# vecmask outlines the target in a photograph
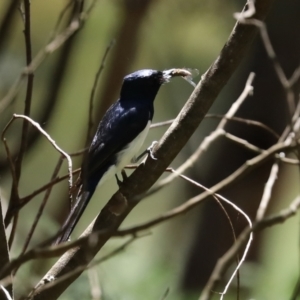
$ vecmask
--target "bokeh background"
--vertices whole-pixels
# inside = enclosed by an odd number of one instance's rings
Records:
[[[238,0],[122,0],[100,0],[96,5],[82,28],[56,52],[48,57],[35,73],[31,117],[38,121],[64,150],[71,153],[83,148],[86,136],[89,101],[93,81],[106,49],[113,39],[115,43],[108,56],[97,90],[94,118],[96,124],[110,104],[117,99],[123,76],[138,69],[148,68],[161,70],[176,67],[197,68],[202,75],[218,56],[235,23],[233,13],[241,10],[246,1]],[[169,287],[168,299],[182,300],[197,299],[217,260],[232,243],[231,231],[223,212],[213,200],[209,199],[202,205],[185,215],[151,229],[145,237],[138,239],[121,253],[93,269],[92,273],[86,272],[62,295],[60,299],[92,299],[89,276],[97,277],[103,294],[101,299],[160,299]],[[299,221],[297,216],[282,224],[256,234],[248,259],[241,269],[241,299],[291,299],[299,274]],[[212,113],[224,114],[241,93],[250,72],[255,72],[254,93],[241,107],[238,116],[261,121],[280,133],[286,125],[286,106],[283,92],[258,36],[242,64],[211,109]],[[299,64],[300,42],[300,1],[276,0],[266,21],[272,44],[286,73],[289,77]],[[220,140],[211,147],[187,174],[208,187],[228,175],[253,154],[227,141]],[[20,188],[21,197],[28,194],[49,181],[59,155],[44,138],[31,129],[30,140],[23,164]],[[0,42],[0,99],[6,94],[26,63],[22,17],[16,10],[6,34]],[[124,223],[122,228],[148,220],[198,194],[199,190],[178,179],[171,186],[140,203]],[[50,37],[59,15],[68,2],[63,0],[42,1],[32,0],[32,49],[34,56],[45,46]],[[242,207],[250,216],[254,216],[270,169],[270,163],[256,170],[228,189],[221,193]],[[33,239],[31,246],[54,234],[59,228],[67,212],[67,181],[55,186]],[[154,122],[174,118],[190,95],[193,87],[179,78],[162,87],[156,99]],[[275,188],[269,213],[278,211],[287,206],[298,193],[299,172],[296,166],[282,166]],[[21,296],[41,278],[55,260],[39,260],[22,266],[17,275],[16,294]],[[117,188],[114,179],[97,191],[72,236],[77,237],[96,215]],[[42,195],[37,197],[21,211],[16,238],[12,250],[14,256],[18,255],[42,199]],[[227,130],[262,148],[267,148],[275,142],[274,138],[262,130],[233,123]],[[171,166],[176,167],[192,153],[207,134],[217,126],[218,120],[206,119]],[[2,143],[0,149],[0,185],[3,208],[7,206],[11,185],[11,176]],[[14,113],[23,113],[26,85],[23,86],[14,102],[1,113],[0,122],[1,132]],[[17,152],[20,139],[21,122],[16,121],[6,136],[13,153]],[[166,128],[152,129],[144,146],[161,137]],[[99,256],[109,252],[125,241],[117,237],[109,242]],[[237,233],[241,231],[246,222],[231,211]],[[11,1],[1,0],[0,5],[0,18],[4,16]],[[235,282],[227,299],[236,299]],[[79,168],[81,157],[74,158],[74,166]],[[66,162],[60,174],[67,174]],[[68,12],[61,25],[67,24]]]

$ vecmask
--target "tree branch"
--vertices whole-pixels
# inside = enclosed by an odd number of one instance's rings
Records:
[[[218,58],[204,75],[180,113],[154,150],[155,161],[148,157],[145,164],[140,165],[119,190],[113,196],[101,212],[96,221],[91,224],[83,234],[85,236],[94,231],[107,229],[114,230],[118,228],[122,222],[130,212],[138,203],[134,200],[135,196],[144,193],[151,187],[187,142],[199,125],[222,89],[223,88],[239,65],[257,32],[257,28],[237,23],[234,28],[229,39],[222,50]],[[95,240],[87,247],[79,247],[71,250],[63,255],[59,260],[51,269],[44,278],[52,278],[56,279],[60,277],[81,265],[88,263],[97,253],[107,241],[111,237],[109,233]],[[44,279],[40,282],[32,295],[32,299],[38,299],[49,300],[57,299],[64,291],[80,274],[76,274],[64,282],[55,284],[45,292],[42,289],[46,282]],[[273,1],[274,0],[262,0],[257,2],[256,7],[256,13],[255,17],[258,19],[264,19]]]
[[[4,224],[3,219],[1,195],[0,196],[0,242],[0,265],[3,266],[9,264],[9,256],[8,245],[6,237]],[[7,297],[3,291],[2,289],[0,292],[0,300],[7,300]],[[13,291],[12,289],[12,285],[8,285],[6,288],[6,289],[11,296]]]

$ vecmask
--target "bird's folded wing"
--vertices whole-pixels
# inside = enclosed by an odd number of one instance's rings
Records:
[[[129,109],[123,109],[117,101],[116,105],[111,107],[100,123],[90,148],[88,158],[86,169],[88,178],[96,171],[104,167],[108,164],[114,163],[117,154],[121,151],[139,135],[145,128],[150,118],[149,110],[137,107],[133,107]]]

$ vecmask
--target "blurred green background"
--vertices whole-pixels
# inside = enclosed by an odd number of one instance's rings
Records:
[[[47,58],[35,73],[31,116],[41,124],[62,149],[71,153],[84,147],[87,125],[89,98],[94,79],[105,50],[113,39],[116,44],[110,52],[100,80],[94,111],[96,124],[107,107],[117,99],[122,79],[126,74],[139,69],[148,68],[161,70],[176,67],[198,68],[202,75],[219,54],[235,23],[233,13],[242,10],[245,1],[233,0],[174,0],[146,1],[132,0],[122,1],[100,0],[96,5],[83,27],[72,39],[70,50],[65,46]],[[151,229],[148,235],[135,241],[123,252],[93,269],[92,278],[96,272],[103,294],[101,299],[161,299],[166,289],[170,289],[167,299],[184,300],[197,299],[217,259],[231,244],[230,228],[219,207],[211,200],[185,215]],[[241,269],[241,299],[288,299],[292,295],[299,271],[299,231],[298,216],[281,225],[257,234],[248,260]],[[285,99],[271,66],[258,37],[241,66],[211,109],[215,113],[225,113],[242,91],[250,71],[255,71],[254,96],[246,100],[238,115],[264,122],[279,132],[285,127]],[[270,36],[283,67],[289,76],[299,62],[300,45],[299,30],[299,3],[291,0],[283,1],[276,0],[267,20]],[[191,177],[208,186],[223,178],[254,154],[224,141],[219,141],[209,150],[189,173]],[[42,136],[35,136],[29,145],[24,159],[19,191],[21,196],[25,196],[49,181],[59,155]],[[25,52],[22,20],[19,13],[15,13],[12,24],[0,49],[0,98],[5,95],[25,65]],[[183,202],[200,191],[177,179],[173,184],[154,196],[141,202],[124,223],[122,228],[148,220]],[[32,49],[34,57],[46,44],[59,16],[67,1],[53,0],[49,1],[32,1]],[[57,231],[67,212],[67,182],[63,181],[54,188],[31,244],[33,246]],[[270,165],[265,165],[223,193],[254,216],[265,183],[268,177]],[[162,87],[155,101],[155,122],[166,120],[176,116],[192,91],[192,86],[180,79],[174,79],[171,83]],[[283,209],[297,195],[299,176],[297,167],[283,166],[280,172],[269,213]],[[25,294],[45,273],[55,260],[39,260],[27,264],[19,270],[16,283],[17,295]],[[117,188],[115,180],[111,181],[97,191],[72,236],[77,237],[97,214]],[[37,197],[21,211],[16,238],[12,251],[14,257],[19,254],[27,233],[32,224],[43,195]],[[206,119],[172,166],[177,167],[194,151],[202,139],[216,127],[218,120]],[[271,145],[274,141],[266,133],[236,124],[229,127],[230,131],[263,148]],[[60,299],[92,299],[87,271],[62,295]],[[11,178],[2,143],[0,149],[0,182],[2,205],[6,206],[10,195]],[[15,101],[2,113],[0,119],[1,132],[14,113],[23,113],[26,87],[24,83]],[[21,121],[16,121],[9,130],[7,137],[10,147],[16,151],[20,140]],[[110,241],[98,256],[102,256],[124,242],[124,238],[117,238]],[[166,128],[151,130],[144,147],[161,137]],[[10,1],[0,1],[0,18],[4,16]],[[245,225],[240,218],[234,216],[238,233]],[[226,299],[236,299],[235,282]],[[74,159],[75,168],[80,166],[80,157]],[[66,174],[67,166],[65,162],[60,175]],[[217,293],[212,299],[220,298]]]

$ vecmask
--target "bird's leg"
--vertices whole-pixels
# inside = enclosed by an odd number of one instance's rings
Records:
[[[138,163],[138,162],[143,156],[147,154],[147,148],[146,150],[142,152],[139,156],[132,158],[131,162],[134,163]]]
[[[158,142],[157,141],[153,141],[151,145],[143,152],[137,157],[134,160],[134,162],[138,162],[143,156],[147,154],[151,156],[150,157],[154,160],[156,160],[158,159],[154,157],[153,153],[153,149]]]
[[[124,169],[121,171],[122,178],[122,182],[118,177],[116,173],[115,175],[117,182],[118,186],[121,187],[124,182],[128,179],[128,177]]]
[[[117,174],[115,174],[116,180],[119,187],[122,187],[120,186],[124,183],[118,178]]]
[[[121,171],[122,178],[123,180],[123,182],[127,180],[128,178],[128,177],[124,169]]]

